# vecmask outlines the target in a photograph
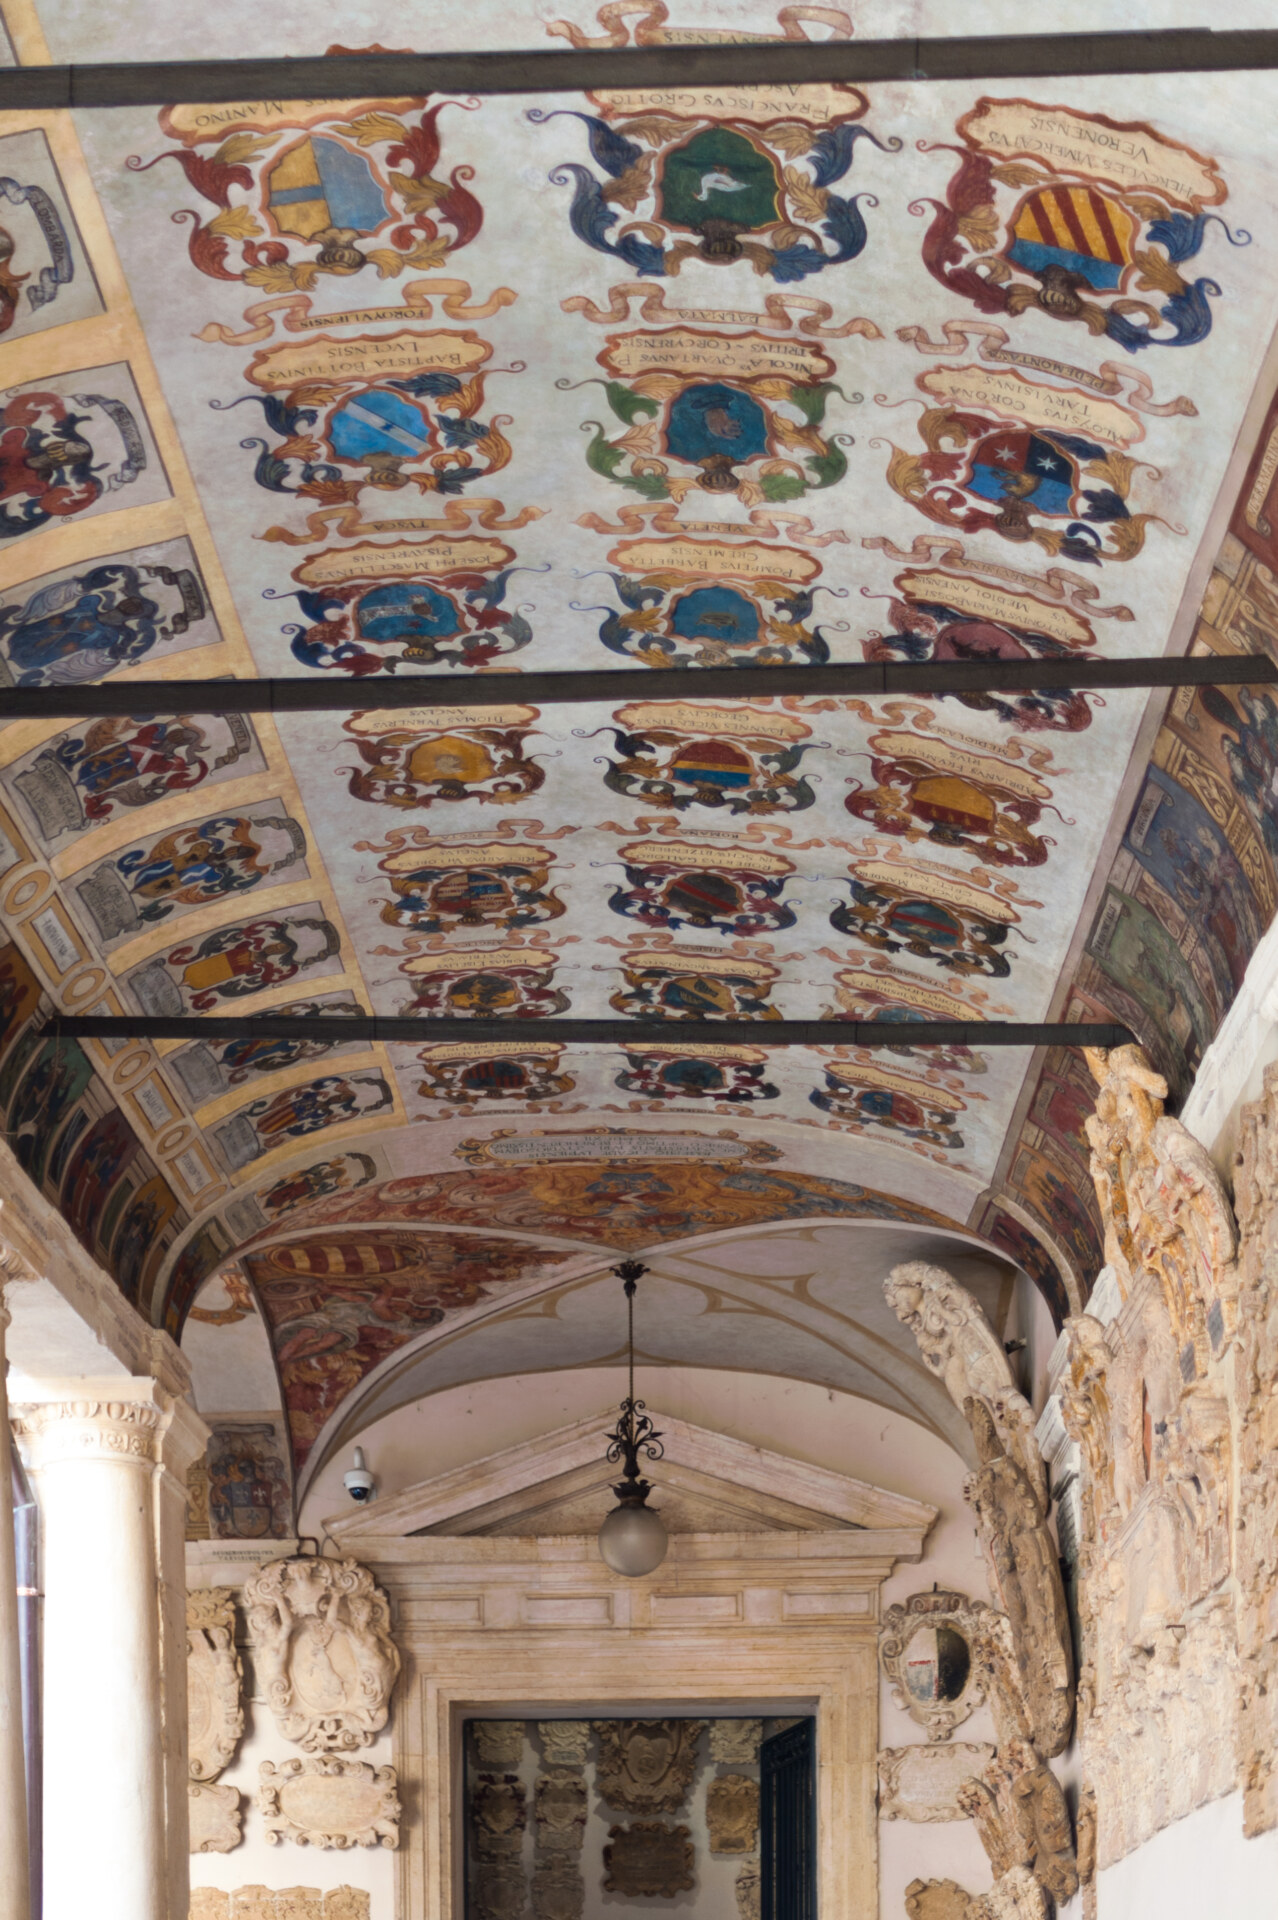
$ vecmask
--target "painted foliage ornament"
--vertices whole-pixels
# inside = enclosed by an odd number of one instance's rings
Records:
[[[553,985],[557,956],[554,952],[511,945],[493,948],[454,949],[414,956],[404,962],[402,971],[411,979],[414,997],[407,1011],[438,1013],[450,1016],[540,1018],[565,1011],[570,1003],[568,994]]]
[[[442,665],[478,668],[527,645],[534,635],[523,611],[505,604],[515,553],[502,542],[485,538],[448,537],[380,544],[366,543],[316,554],[293,571],[300,584],[295,596],[305,624],[285,626],[294,658],[306,667],[363,677],[380,672],[417,671]]]
[[[688,1043],[681,1047],[627,1046],[625,1067],[615,1081],[622,1090],[656,1100],[715,1100],[737,1105],[778,1098],[780,1089],[764,1077],[768,1058],[762,1048],[717,1046],[711,1043]]]
[[[474,176],[470,166],[454,167],[446,179],[436,173],[441,151],[440,114],[464,102],[407,100],[358,103],[365,110],[341,112],[321,103],[254,102],[224,108],[186,104],[166,109],[159,118],[164,133],[182,144],[148,161],[132,155],[126,163],[132,171],[147,171],[161,160],[176,160],[193,191],[218,211],[205,222],[197,211],[181,210],[172,219],[190,225],[189,250],[192,263],[207,276],[279,293],[314,287],[320,275],[350,276],[372,266],[382,280],[412,269],[433,269],[478,234],[483,211],[465,183]]]
[[[980,885],[971,875],[962,879],[928,863],[869,858],[849,868],[850,901],[836,905],[829,919],[837,930],[882,953],[908,953],[953,972],[1007,977],[1012,954],[1001,950],[1021,916],[1001,892]]]
[[[859,1132],[873,1127],[927,1145],[957,1152],[965,1146],[956,1124],[967,1104],[952,1090],[919,1077],[865,1063],[830,1063],[825,1066],[825,1086],[812,1092],[810,1103]]]
[[[883,151],[899,151],[900,139],[881,140],[860,122],[870,103],[855,87],[838,84],[795,91],[762,87],[739,91],[725,113],[723,91],[697,88],[590,94],[593,111],[531,108],[530,121],[577,118],[584,128],[594,168],[569,160],[552,171],[551,181],[574,189],[569,217],[573,231],[586,245],[644,276],[676,275],[690,261],[726,266],[747,260],[756,274],[789,284],[858,258],[867,243],[867,230],[858,201],[876,204],[872,196],[838,195],[832,189],[849,174],[858,140],[868,139]]]
[[[1017,760],[951,739],[891,728],[870,736],[870,787],[853,778],[845,804],[848,812],[883,833],[968,850],[993,866],[1042,866],[1054,841],[1032,832],[1053,792],[1039,773]]]
[[[1234,231],[1210,209],[1223,205],[1228,191],[1215,161],[1139,122],[1123,122],[1020,99],[983,98],[957,122],[961,147],[920,145],[922,151],[957,153],[961,159],[943,202],[924,201],[911,210],[934,214],[922,247],[929,273],[987,314],[1018,314],[1033,308],[1056,320],[1080,324],[1133,353],[1152,345],[1185,346],[1206,339],[1213,321],[1209,300],[1222,290],[1211,277],[1187,278],[1183,269],[1198,255],[1213,226],[1234,246],[1249,244],[1250,235]]]
[[[387,1722],[391,1692],[399,1672],[400,1658],[391,1638],[388,1600],[368,1571],[351,1559],[337,1561],[298,1556],[270,1563],[245,1583],[244,1596],[260,1676],[281,1735],[309,1752],[350,1751],[369,1745]]]
[[[775,1020],[781,1017],[779,1010],[770,1003],[770,993],[779,969],[766,961],[698,950],[635,950],[623,956],[623,985],[609,997],[609,1005],[619,1013],[639,1017],[681,1020],[713,1018]]]

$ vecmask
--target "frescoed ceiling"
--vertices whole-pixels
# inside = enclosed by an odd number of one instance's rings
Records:
[[[1138,1034],[1182,1097],[1276,904],[1278,706],[1260,690],[699,699],[706,666],[1276,652],[1278,554],[1273,76],[1161,76],[993,89],[955,83],[554,97],[271,101],[0,116],[0,716],[6,687],[292,675],[350,686],[350,714],[153,713],[0,727],[0,1114],[17,1156],[143,1313],[176,1333],[204,1283],[238,1259],[289,1368],[343,1297],[290,1252],[320,1231],[393,1271],[416,1235],[439,1235],[438,1313],[462,1312],[481,1279],[571,1283],[601,1259],[778,1221],[897,1222],[999,1249],[1037,1282],[1058,1320],[1083,1299],[1101,1261],[1082,1130],[1091,1077],[1077,1053],[765,1046],[775,1018],[1120,1019]],[[0,0],[17,63],[400,46],[423,30],[374,5],[316,24],[297,9],[82,9],[63,0]],[[651,0],[560,14],[483,0],[430,21],[432,46],[510,47],[853,32],[841,8]],[[46,1042],[38,1029],[49,1008],[122,1014],[331,1013],[333,1040]],[[605,1048],[520,1037],[526,1018],[663,1017],[670,1038]],[[629,698],[578,707],[520,700],[519,674],[591,667],[628,673]],[[475,684],[473,707],[386,709],[377,695],[416,672]],[[341,1013],[416,1014],[420,1045],[341,1040]],[[314,1403],[317,1424],[389,1353],[354,1342]],[[505,1019],[509,1040],[430,1042],[438,1014]],[[857,32],[963,31],[920,7],[880,11]],[[758,1045],[688,1041],[682,1022],[757,1021]],[[652,667],[686,669],[684,700],[646,697]]]

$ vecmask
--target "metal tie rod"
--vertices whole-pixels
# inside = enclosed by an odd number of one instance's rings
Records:
[[[58,1012],[47,1019],[42,1033],[54,1039],[227,1041],[331,1039],[336,1043],[423,1045],[438,1043],[509,1044],[512,1054],[528,1044],[589,1044],[678,1051],[685,1044],[770,1048],[852,1045],[878,1049],[937,1046],[992,1047],[1115,1047],[1133,1042],[1132,1030],[1119,1023],[942,1022],[807,1020],[715,1020],[530,1018],[514,1019],[420,1016],[255,1015],[127,1017]]]
[[[525,95],[607,89],[656,89],[764,85],[772,88],[821,84],[959,80],[997,81],[1057,77],[1271,70],[1278,66],[1278,31],[1187,29],[1098,33],[661,45],[625,48],[383,53],[206,61],[133,62],[30,66],[0,71],[0,111],[419,96],[431,94]]]
[[[546,705],[643,701],[914,694],[964,694],[1025,690],[1111,690],[1210,685],[1278,684],[1278,668],[1267,654],[1208,654],[1172,657],[1102,659],[1082,656],[1044,660],[837,663],[807,666],[483,673],[475,676],[413,675],[350,679],[315,678],[112,680],[106,683],[0,689],[0,722],[184,712],[264,714],[369,711],[421,708],[480,708],[511,703]]]

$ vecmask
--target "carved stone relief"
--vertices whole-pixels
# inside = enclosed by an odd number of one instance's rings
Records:
[[[906,1888],[905,1901],[908,1920],[1051,1920],[1047,1897],[1032,1875],[1025,1868],[1012,1868],[985,1896],[973,1896],[951,1880],[914,1881]]]
[[[534,1872],[532,1882],[532,1904],[536,1920],[581,1920],[585,1902],[585,1884],[580,1872],[561,1863],[539,1867]]]
[[[1051,1758],[1064,1750],[1072,1731],[1074,1704],[1072,1643],[1055,1542],[1048,1528],[1045,1472],[1034,1435],[1035,1419],[1029,1404],[1015,1387],[1003,1350],[971,1295],[942,1270],[919,1262],[896,1267],[884,1283],[885,1295],[902,1322],[913,1329],[926,1365],[943,1381],[972,1430],[980,1466],[965,1482],[965,1494],[975,1513],[996,1588],[1010,1624],[1012,1649],[1030,1735],[1042,1753]]]
[[[566,1853],[581,1852],[587,1816],[587,1789],[582,1773],[564,1771],[541,1775],[537,1780],[534,1792],[535,1837],[537,1848],[548,1853]]]
[[[758,1832],[760,1790],[759,1781],[741,1774],[729,1773],[712,1780],[706,1789],[706,1813],[710,1853],[715,1854],[741,1854],[753,1852]]]
[[[995,1748],[985,1743],[955,1743],[883,1749],[878,1756],[880,1817],[930,1823],[953,1821],[970,1817],[958,1803],[957,1794],[964,1783],[979,1776],[994,1758]]]
[[[748,1861],[743,1863],[738,1872],[735,1884],[735,1895],[739,1920],[761,1920],[761,1870],[758,1861]]]
[[[345,1886],[324,1892],[316,1888],[297,1887],[277,1892],[262,1885],[251,1885],[232,1891],[204,1887],[191,1889],[190,1920],[370,1920],[370,1894],[365,1890]]]
[[[302,1760],[284,1760],[278,1767],[269,1761],[261,1763],[258,1801],[268,1841],[274,1844],[287,1840],[324,1849],[344,1849],[356,1846],[397,1847],[400,1813],[395,1769],[326,1755]]]
[[[709,1721],[709,1748],[712,1761],[722,1764],[758,1764],[762,1735],[762,1719],[725,1719]]]
[[[478,1868],[475,1878],[475,1904],[480,1920],[519,1920],[526,1908],[527,1887],[523,1871],[518,1865],[486,1863]]]
[[[696,1749],[704,1722],[665,1718],[661,1720],[605,1721],[593,1723],[598,1743],[597,1789],[608,1806],[630,1813],[673,1812],[683,1806],[697,1763]]]
[[[234,1787],[192,1781],[188,1783],[189,1848],[191,1855],[206,1853],[227,1853],[239,1846],[242,1836],[242,1814],[240,1810],[240,1795]]]
[[[609,1828],[609,1840],[603,1850],[605,1874],[604,1891],[621,1893],[629,1897],[659,1897],[667,1900],[695,1887],[694,1846],[687,1826],[671,1826],[659,1821],[635,1821],[628,1826],[616,1825]]]
[[[895,1703],[926,1729],[929,1742],[944,1741],[984,1700],[987,1674],[974,1653],[989,1607],[955,1591],[935,1590],[910,1596],[905,1603],[892,1605],[884,1614],[879,1639],[879,1657]]]
[[[473,1723],[473,1734],[477,1757],[482,1766],[490,1768],[504,1768],[518,1765],[523,1753],[524,1741],[524,1725],[523,1721],[481,1720]],[[570,1725],[579,1723],[545,1723]]]
[[[245,1583],[244,1594],[257,1669],[281,1734],[308,1752],[349,1751],[369,1745],[388,1720],[391,1693],[400,1668],[399,1654],[391,1638],[388,1601],[367,1570],[354,1561],[299,1557],[274,1561]]]
[[[1016,1866],[1030,1871],[1039,1885],[1057,1901],[1067,1901],[1079,1888],[1070,1817],[1059,1782],[1028,1742],[1017,1740],[1002,1748],[980,1775],[959,1786],[957,1797],[960,1808],[973,1819],[997,1881]]]
[[[244,1718],[241,1700],[242,1669],[235,1645],[235,1616],[232,1591],[224,1588],[195,1589],[187,1593],[187,1646],[189,1777],[194,1782],[211,1782],[231,1762],[243,1732]]]
[[[515,1774],[498,1775],[480,1774],[473,1790],[471,1804],[472,1825],[476,1855],[484,1861],[519,1857],[527,1821],[526,1789]]]
[[[580,1767],[585,1765],[589,1752],[590,1723],[586,1721],[557,1720],[536,1723],[542,1746],[546,1766]],[[501,1763],[510,1764],[519,1759],[518,1751],[512,1758]],[[522,1749],[522,1723],[507,1723],[520,1727]],[[495,1757],[489,1764],[499,1764]]]

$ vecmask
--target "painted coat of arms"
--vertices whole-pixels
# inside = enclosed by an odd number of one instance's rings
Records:
[[[609,1005],[619,1013],[640,1017],[659,1017],[673,1020],[728,1019],[778,1020],[782,1015],[769,999],[779,968],[766,961],[714,952],[668,949],[631,951],[622,958],[624,986],[609,997]]]
[[[608,609],[598,635],[608,649],[654,668],[825,663],[830,649],[820,627],[809,626],[818,592],[843,593],[814,584],[822,568],[814,556],[795,549],[752,542],[712,541],[687,537],[622,541],[608,556],[618,569],[609,575],[622,610]]]
[[[132,971],[126,979],[144,1013],[159,1015],[210,1011],[221,1002],[238,1000],[286,983],[301,973],[339,969],[340,935],[316,907],[293,914],[233,924],[213,931]]]
[[[272,440],[250,436],[241,445],[257,454],[254,479],[269,492],[298,495],[330,506],[355,502],[366,487],[389,493],[411,486],[424,494],[457,495],[476,480],[486,480],[508,463],[511,449],[501,430],[506,415],[484,422],[476,417],[483,402],[483,367],[493,349],[471,332],[401,330],[396,333],[343,340],[321,334],[299,346],[285,344],[257,351],[246,376],[260,391],[214,408],[225,411],[252,400],[261,405]]]
[[[1009,933],[1019,922],[1021,915],[1006,896],[1010,888],[1001,884],[997,889],[980,883],[980,869],[964,877],[929,862],[870,858],[849,868],[851,901],[837,905],[830,916],[834,928],[869,947],[889,954],[908,953],[953,972],[1008,977],[1011,955],[1003,951]]]
[[[813,742],[806,724],[793,715],[727,707],[636,703],[616,710],[613,732],[618,758],[606,760],[605,785],[613,792],[681,812],[693,805],[757,815],[801,811],[814,804],[816,793],[797,768]]]
[[[106,717],[92,721],[83,732],[67,732],[15,765],[4,780],[18,795],[46,843],[102,825],[126,809],[143,808],[210,783],[258,771],[263,763],[255,734],[245,717],[177,714],[163,719],[148,716]]]
[[[194,209],[173,214],[176,222],[190,224],[189,251],[194,266],[213,279],[237,281],[276,293],[313,287],[320,275],[350,276],[372,266],[380,278],[396,277],[406,269],[434,269],[477,235],[483,211],[466,184],[474,170],[459,165],[444,179],[435,172],[441,158],[440,114],[462,102],[406,100],[356,103],[361,110],[335,110],[331,103],[256,102],[222,106],[186,104],[166,109],[159,117],[162,131],[182,144],[148,161],[134,155],[127,163],[132,171],[147,171],[161,160],[177,160],[191,189],[218,211],[206,220]]]
[[[899,1071],[863,1062],[826,1062],[824,1085],[810,1094],[811,1104],[854,1131],[881,1130],[930,1146],[957,1152],[965,1144],[956,1124],[967,1103],[949,1088]]]
[[[531,1103],[556,1100],[574,1089],[576,1081],[561,1070],[562,1048],[549,1042],[509,1043],[494,1042],[472,1047],[457,1043],[443,1043],[423,1049],[418,1057],[426,1075],[416,1089],[422,1097],[464,1107],[495,1100]]]
[[[490,538],[444,537],[386,544],[362,543],[313,555],[293,571],[300,588],[296,596],[306,625],[288,627],[293,657],[305,666],[360,676],[402,670],[418,672],[443,665],[480,668],[529,644],[533,632],[523,611],[505,604],[515,553],[501,542]]]
[[[626,1049],[626,1066],[615,1080],[619,1089],[654,1100],[715,1100],[737,1105],[778,1098],[780,1089],[765,1077],[769,1056],[760,1048],[691,1043],[679,1047],[631,1046]]]
[[[1036,750],[1027,765],[1017,741],[1002,752],[986,743],[950,733],[944,737],[894,727],[869,736],[871,787],[853,777],[845,805],[850,814],[889,834],[972,851],[991,864],[1005,866],[1042,866],[1052,840],[1032,832],[1053,792],[1041,774],[1055,771],[1048,756]]]
[[[37,585],[29,583],[0,607],[0,685],[47,686],[100,680],[116,670],[139,662],[158,649],[163,654],[189,634],[188,645],[201,643],[192,632],[209,612],[201,582],[192,568],[144,563],[137,555],[103,561],[82,572],[56,575]],[[206,638],[217,639],[216,629]]]
[[[568,995],[553,984],[558,955],[551,951],[511,945],[493,948],[456,949],[413,956],[403,963],[402,971],[412,982],[414,997],[406,1011],[481,1018],[541,1018],[565,1011],[570,1003]]]
[[[707,335],[684,328],[613,336],[597,359],[611,377],[600,383],[612,414],[627,430],[611,439],[598,421],[586,452],[590,469],[651,501],[682,501],[692,489],[735,495],[748,506],[799,499],[809,491],[833,486],[847,474],[846,436],[822,431],[830,395],[859,403],[862,395],[847,396],[832,378],[836,364],[824,350],[806,339],[769,339],[760,334]],[[583,383],[558,382],[566,390]]]
[[[870,106],[866,96],[853,86],[834,84],[801,89],[757,87],[742,89],[655,88],[589,94],[594,111],[528,109],[534,123],[568,116],[582,122],[594,167],[567,160],[551,173],[553,183],[574,187],[569,217],[573,232],[587,245],[645,276],[676,275],[689,260],[717,265],[748,261],[756,274],[791,284],[858,258],[869,237],[857,197],[833,191],[851,170],[857,141],[867,138],[884,151],[899,150],[900,139],[882,141],[860,122]]]
[[[524,753],[538,709],[513,705],[499,708],[427,708],[388,712],[360,712],[344,725],[356,739],[363,766],[352,771],[348,789],[356,798],[406,808],[426,808],[437,802],[472,800],[480,803],[513,804],[541,788],[545,771]]]
[[[1228,191],[1215,161],[1139,122],[1124,122],[1024,100],[983,98],[956,125],[963,146],[923,149],[958,153],[961,159],[943,202],[925,202],[934,215],[923,244],[923,259],[931,275],[986,314],[1018,314],[1032,308],[1061,321],[1078,323],[1133,353],[1151,344],[1185,346],[1205,339],[1213,325],[1209,300],[1222,290],[1208,275],[1190,279],[1183,270],[1199,254],[1213,225],[1234,245],[1246,244],[1250,236],[1232,231],[1212,209],[1224,204]]]
[[[1138,471],[1158,480],[1158,469],[1134,459],[1125,449],[1144,435],[1142,425],[1124,406],[1078,387],[1050,387],[1018,373],[970,366],[932,368],[916,380],[926,402],[917,427],[927,451],[916,455],[892,446],[887,478],[892,488],[936,524],[966,532],[989,531],[1018,544],[1034,543],[1050,556],[1097,565],[1104,559],[1129,560],[1142,551],[1147,527],[1161,518],[1149,512],[1132,512],[1127,503]]]
[[[121,851],[74,885],[100,943],[114,945],[153,924],[232,895],[253,890],[266,878],[291,870],[294,878],[306,878],[304,833],[277,800],[247,815],[220,815],[176,828]]]
[[[624,884],[614,885],[609,904],[614,912],[652,928],[674,933],[685,927],[744,937],[773,934],[795,924],[795,913],[782,897],[786,881],[795,871],[794,864],[779,854],[752,847],[733,848],[670,840],[633,842],[619,849],[624,866]]]
[[[895,577],[896,594],[890,598],[887,630],[861,643],[867,660],[928,661],[1058,659],[1095,645],[1096,637],[1090,623],[1071,607],[967,575],[940,570],[909,570]],[[1000,720],[1028,733],[1046,730],[1083,731],[1091,725],[1091,695],[1066,689],[1017,690],[952,695],[970,709],[991,712]]]
[[[44,131],[29,129],[0,138],[0,306],[0,333],[14,338],[102,312],[102,304]]]
[[[550,886],[550,870],[556,856],[552,850],[529,843],[430,842],[389,852],[379,865],[390,881],[394,897],[380,908],[382,922],[415,933],[431,935],[487,927],[508,931],[544,924],[561,916],[566,907]]]
[[[57,391],[26,389],[5,394],[0,419],[0,540],[16,539],[56,521],[79,515],[138,479],[148,465],[148,449],[135,412],[123,400],[108,394],[88,391],[65,396]]]

